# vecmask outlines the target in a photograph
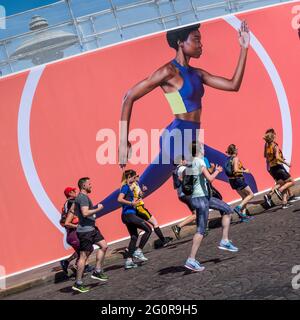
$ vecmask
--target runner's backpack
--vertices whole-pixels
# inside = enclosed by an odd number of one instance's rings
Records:
[[[211,184],[210,183],[211,192],[211,196],[220,200],[221,200],[223,199],[221,193]]]
[[[65,227],[65,222],[69,211],[71,207],[74,202],[74,200],[67,200],[61,210],[61,217],[60,221],[59,221],[62,227]]]
[[[195,177],[194,175],[190,174],[186,174],[186,170],[187,172],[186,168],[183,173],[182,188],[182,192],[186,195],[188,196],[192,195],[194,189]]]
[[[232,177],[234,176],[233,171],[233,161],[234,157],[228,157],[224,165],[224,169],[225,173],[228,177]]]
[[[172,175],[173,181],[173,185],[174,189],[178,189],[181,185],[182,183],[179,178],[178,173],[178,171],[181,166],[177,166],[179,167],[175,167],[177,168],[173,170]]]

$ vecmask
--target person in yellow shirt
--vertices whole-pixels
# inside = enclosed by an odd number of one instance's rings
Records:
[[[265,143],[264,150],[264,157],[266,158],[267,166],[268,171],[275,181],[276,185],[272,189],[270,193],[264,196],[267,203],[270,203],[272,194],[275,193],[282,202],[282,208],[285,209],[289,207],[291,202],[298,200],[292,193],[290,189],[294,184],[294,181],[289,173],[285,168],[284,165],[290,167],[290,164],[285,161],[283,154],[278,145],[276,141],[276,131],[272,128],[267,130],[264,136]]]
[[[144,201],[142,199],[144,195],[144,194],[147,190],[146,186],[142,185],[142,188],[140,187],[139,182],[139,175],[135,175],[135,181],[132,186],[132,190],[134,195],[134,200],[136,200],[140,199],[140,200],[136,206],[137,216],[138,216],[153,226],[155,234],[157,235],[161,242],[161,246],[164,247],[171,241],[174,239],[170,237],[164,237],[164,236],[155,217],[150,213],[148,209],[146,209],[144,205]]]

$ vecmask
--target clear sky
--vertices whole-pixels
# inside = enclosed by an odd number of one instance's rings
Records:
[[[59,1],[57,0],[0,0],[0,5],[4,6],[6,11],[6,16],[12,15],[16,13],[22,12],[30,9],[42,6],[53,3]]]

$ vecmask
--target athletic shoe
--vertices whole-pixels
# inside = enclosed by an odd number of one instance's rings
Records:
[[[280,200],[282,201],[283,199],[282,193],[277,189],[274,190],[274,191]]]
[[[89,273],[94,271],[94,267],[89,265],[86,265],[84,269],[84,273]]]
[[[240,206],[236,206],[234,209],[234,210],[238,215],[240,219],[241,222],[248,222],[254,218],[252,217],[251,217],[248,215],[242,212],[241,208]]]
[[[209,227],[208,226],[205,230],[204,237],[207,237],[209,233],[210,229],[209,231]]]
[[[267,194],[264,195],[265,203],[270,207],[272,207],[271,197]]]
[[[139,266],[136,264],[131,260],[126,260],[125,263],[125,269],[129,269],[136,268]]]
[[[243,222],[248,222],[254,219],[254,216],[246,215],[248,214],[243,213],[241,220]]]
[[[244,213],[242,213],[240,217],[240,222],[246,222],[246,223],[253,219],[254,218],[247,215]]]
[[[61,263],[60,264],[63,271],[67,274],[68,274],[68,270],[69,262],[68,260],[63,260],[59,262]]]
[[[166,247],[173,239],[172,237],[165,237],[165,239],[163,243],[162,242],[162,247]]]
[[[109,279],[108,277],[103,271],[99,272],[94,271],[92,275],[91,276],[92,279],[103,281],[107,281]]]
[[[76,283],[72,286],[72,290],[82,292],[80,293],[84,293],[89,292],[89,288],[84,286],[82,285],[84,284],[80,284],[80,285]]]
[[[227,241],[221,240],[221,241],[218,247],[219,249],[228,251],[233,252],[238,252],[238,248],[233,245],[231,241]]]
[[[253,218],[253,217],[246,216],[242,218],[241,217],[240,222],[245,222],[246,223],[250,222]]]
[[[294,195],[292,196],[288,199],[289,204],[290,203],[292,203],[300,200],[300,197],[297,197]]]
[[[172,231],[173,231],[175,235],[178,240],[181,239],[180,234],[181,228],[176,225],[174,226],[172,226]]]
[[[236,206],[234,209],[234,213],[235,211],[241,219],[243,215],[243,213],[240,206]]]
[[[292,204],[288,203],[284,204],[283,204],[281,208],[284,209],[286,209],[292,206]]]
[[[204,270],[205,268],[205,267],[201,265],[198,261],[194,259],[188,258],[186,261],[184,266],[188,269],[193,271],[196,272],[200,272]]]
[[[148,261],[148,258],[146,258],[141,250],[136,250],[133,255],[133,257],[142,261]]]

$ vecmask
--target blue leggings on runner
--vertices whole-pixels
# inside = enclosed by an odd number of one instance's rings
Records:
[[[171,176],[174,169],[175,168],[174,161],[178,161],[178,156],[185,155],[186,159],[189,159],[191,153],[189,149],[192,141],[197,140],[200,133],[200,123],[178,119],[175,119],[163,132],[160,138],[160,153],[152,163],[148,166],[140,177],[140,185],[145,185],[148,189],[145,195],[146,197],[163,185]],[[99,217],[104,215],[121,207],[117,200],[119,189],[118,189],[113,192],[101,202],[105,208],[96,215]],[[205,155],[211,163],[215,163],[224,167],[227,157],[226,155],[206,145],[205,146]],[[250,174],[246,174],[244,175],[246,183],[250,186],[253,192],[257,192],[257,186],[254,177]],[[228,183],[228,178],[224,171],[217,176],[218,179]]]
[[[191,198],[190,201],[192,206],[196,211],[196,215],[197,233],[204,235],[205,233],[208,221],[209,212],[209,208],[217,210],[222,211],[223,215],[228,215],[233,213],[232,209],[228,204],[221,200],[213,197],[207,198],[209,197],[203,196],[205,197],[199,197]]]
[[[198,233],[204,236],[208,220],[209,212],[209,198],[205,196],[201,197],[199,197],[191,198],[191,203],[194,208],[195,208],[196,212],[196,217],[197,233]]]
[[[209,200],[209,208],[212,209],[220,211],[220,212],[222,216],[227,214],[231,214],[234,213],[233,209],[226,203],[224,201],[214,197],[210,197]]]

